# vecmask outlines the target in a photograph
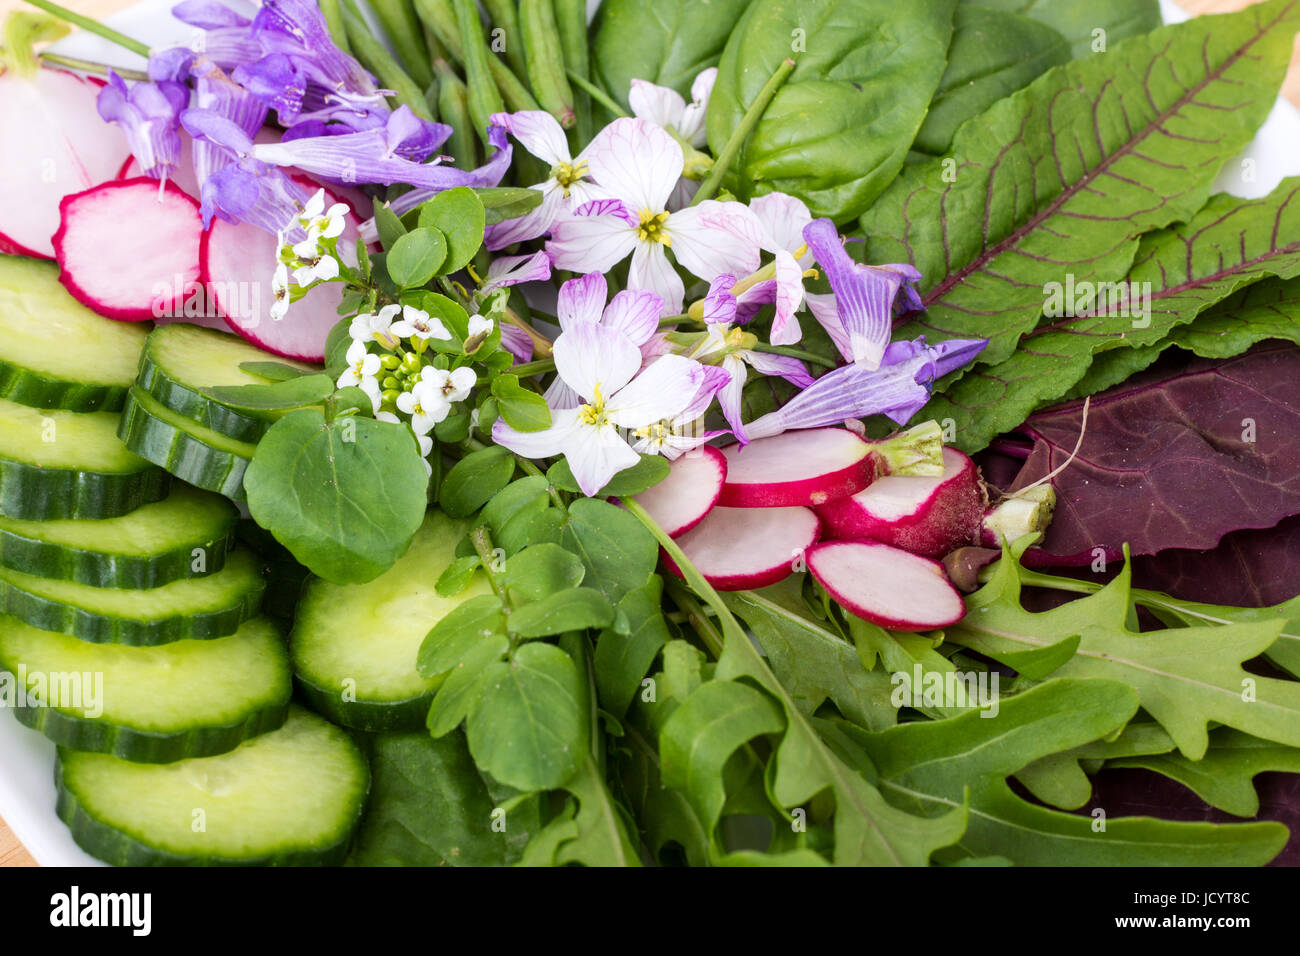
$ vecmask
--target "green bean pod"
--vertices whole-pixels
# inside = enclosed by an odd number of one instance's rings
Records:
[[[554,0],[554,12],[565,65],[570,73],[575,73],[586,80],[590,75],[590,67],[588,41],[587,7],[586,0]],[[577,119],[576,134],[579,145],[585,146],[592,138],[592,123],[590,96],[581,90],[574,90]]]
[[[524,74],[526,67],[523,44],[517,11],[514,0],[483,0],[494,28],[501,28],[504,32],[504,51],[506,59],[513,71],[520,75]]]
[[[491,72],[489,64],[493,58],[487,46],[475,0],[454,0],[464,58],[469,112],[478,134],[486,146],[488,142],[487,130],[492,114],[505,111],[506,107]]]
[[[383,45],[372,34],[362,18],[353,0],[344,0],[344,19],[349,40],[355,55],[364,67],[376,76],[382,88],[394,91],[397,102],[410,108],[417,116],[432,121],[437,119],[425,98],[423,89],[399,64]]]
[[[439,112],[443,121],[452,127],[453,132],[443,149],[453,157],[458,168],[473,169],[478,165],[477,148],[468,107],[468,93],[465,83],[445,60],[439,59],[433,63],[439,84],[438,96]]]
[[[444,47],[450,61],[457,65],[463,64],[464,56],[459,31],[456,13],[451,0],[414,0],[415,12],[428,33]]]
[[[558,120],[562,128],[572,128],[576,121],[573,92],[567,77],[564,58],[552,0],[520,0],[520,23],[524,38],[528,78],[534,95],[540,104]]]
[[[318,0],[320,9],[324,18],[332,40],[339,49],[348,54],[352,53],[346,30],[345,22],[339,0]]]
[[[427,87],[434,81],[430,55],[425,45],[419,22],[409,0],[369,0],[370,5],[385,32],[391,41],[399,59],[408,74],[422,89]]]

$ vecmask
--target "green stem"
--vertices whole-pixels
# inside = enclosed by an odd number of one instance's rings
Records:
[[[570,82],[589,95],[603,106],[617,118],[624,118],[629,115],[622,107],[601,89],[586,78],[570,68],[566,73]]]
[[[521,379],[530,376],[555,371],[556,367],[554,359],[543,359],[513,366],[509,371]]]
[[[714,660],[718,659],[722,653],[724,642],[722,635],[713,624],[704,609],[683,585],[672,579],[668,579],[666,585],[669,595],[685,617],[686,621],[701,639]]]
[[[838,363],[822,356],[806,351],[783,346],[775,346],[760,343],[752,347],[752,351],[782,355],[798,359],[829,369],[838,368]]]
[[[144,82],[150,80],[146,72],[106,65],[95,62],[48,52],[42,52],[37,57],[52,64],[99,75],[106,75],[110,69],[126,80]]]
[[[503,602],[507,602],[507,596],[504,588],[492,567],[495,560],[494,549],[490,534],[490,530],[487,525],[481,525],[469,532],[469,538],[477,553],[484,571],[494,592]]]
[[[795,66],[794,60],[786,58],[761,90],[736,127],[719,155],[711,172],[701,185],[691,203],[692,206],[711,198],[717,191],[730,167],[754,129],[776,93],[789,77]]]
[[[26,2],[58,18],[104,38],[130,51],[147,58],[150,51],[148,46],[116,31],[95,20],[76,13],[49,0],[26,0]]]
[[[693,319],[689,314],[679,314],[665,317],[659,320],[658,327],[661,330],[675,326],[685,322],[690,322],[697,325],[700,324],[700,320]]]

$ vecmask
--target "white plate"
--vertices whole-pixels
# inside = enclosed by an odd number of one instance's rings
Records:
[[[37,861],[44,866],[102,866],[76,846],[54,812],[55,792],[53,781],[54,747],[43,735],[26,728],[6,715],[0,716],[0,816]],[[1217,190],[1248,198],[1265,195],[1285,176],[1300,174],[1300,112],[1281,97],[1255,139],[1239,160],[1228,163],[1215,186]],[[195,30],[169,16],[174,0],[147,0],[104,20],[123,33],[157,46],[189,43]],[[99,38],[82,33],[63,40],[56,46],[64,54],[126,67],[140,67],[139,59]],[[1160,0],[1166,22],[1180,22],[1188,16],[1169,0]]]

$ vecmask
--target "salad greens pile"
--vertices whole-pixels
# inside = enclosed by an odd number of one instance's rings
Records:
[[[663,0],[605,0],[588,31],[582,1],[488,2],[486,23],[471,0],[371,0],[388,42],[371,33],[353,0],[320,0],[335,54],[350,51],[375,78],[375,95],[348,90],[284,143],[239,154],[240,169],[298,164],[330,181],[367,186],[375,212],[354,244],[338,240],[345,208],[312,208],[280,232],[280,322],[294,323],[296,302],[322,282],[346,288],[321,373],[271,361],[244,368],[273,381],[212,391],[232,407],[284,412],[259,441],[244,480],[250,516],[316,577],[361,588],[395,565],[432,507],[469,522],[453,563],[411,583],[452,599],[483,579],[489,585],[432,625],[412,665],[439,684],[424,729],[367,736],[374,786],[352,859],[356,864],[693,865],[1261,865],[1283,852],[1288,829],[1257,817],[1256,773],[1300,770],[1300,597],[1268,609],[1199,603],[1133,585],[1133,554],[1215,546],[1227,531],[1271,526],[1295,513],[1284,449],[1300,434],[1293,417],[1243,444],[1230,435],[1245,412],[1217,391],[1226,359],[1256,395],[1280,373],[1248,374],[1262,360],[1294,371],[1300,334],[1300,217],[1293,178],[1257,200],[1210,193],[1272,109],[1300,24],[1300,0],[1271,0],[1238,13],[1161,27],[1155,0]],[[950,445],[986,458],[986,478],[1009,493],[1051,477],[1062,503],[1054,529],[966,555],[966,617],[940,632],[891,632],[846,611],[803,568],[768,588],[718,593],[638,500],[682,454],[717,437],[846,423],[873,435],[933,419]],[[1094,800],[1093,777],[1112,766],[1164,774],[1239,822],[1185,822],[1122,814]],[[1197,435],[1223,455],[1160,469],[1158,448],[1126,445],[1135,418]],[[1267,498],[1245,490],[1223,520],[1180,535],[1180,509],[1213,511],[1238,477],[1282,492]],[[199,143],[233,143],[210,115],[178,119]],[[1180,350],[1203,357],[1197,366],[1124,382]],[[282,66],[263,61],[231,72],[252,91]],[[1212,412],[1173,394],[1192,378]],[[1117,523],[1111,512],[1125,502],[1154,519]],[[868,315],[854,313],[853,289],[879,297]],[[1117,485],[1107,477],[1129,466],[1148,484]],[[1107,574],[1052,573],[1066,563]],[[369,118],[346,128],[344,106]]]

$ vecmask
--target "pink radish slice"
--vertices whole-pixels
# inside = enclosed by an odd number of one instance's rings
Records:
[[[836,539],[868,538],[928,557],[938,558],[963,545],[974,543],[980,535],[987,499],[974,462],[956,449],[943,448],[944,475],[936,477],[883,476],[853,496],[819,505],[816,509],[830,537]]]
[[[965,615],[964,603],[938,562],[880,543],[864,541],[833,541],[821,543],[809,550],[807,557],[808,569],[834,599],[854,615],[892,630],[919,631],[949,626]]]
[[[730,507],[759,508],[818,504],[852,495],[868,486],[875,477],[877,466],[871,443],[842,427],[790,431],[754,441],[745,446],[734,444],[722,449],[728,464],[727,478],[717,504]]]
[[[763,587],[778,582],[792,573],[795,564],[818,539],[820,526],[815,514],[809,508],[799,507],[752,509],[714,507],[699,524],[678,538],[678,543],[689,560],[714,587],[720,590],[740,590]],[[670,571],[680,576],[680,570],[666,554],[663,561]]]
[[[61,270],[60,280],[75,298],[106,317],[126,321],[143,321],[183,312],[185,300],[193,295],[199,279],[199,249],[202,230],[198,203],[170,182],[160,189],[160,183],[145,176],[130,180],[109,182],[64,198],[60,205],[62,222],[52,241]]]
[[[0,205],[0,251],[54,259],[53,236],[60,226],[60,202],[67,196],[113,179],[129,153],[122,131],[101,119],[95,106],[99,85],[66,72],[41,68],[31,80],[11,71],[0,75]]]
[[[658,484],[636,496],[637,500],[669,535],[675,537],[692,529],[707,515],[716,503],[727,474],[727,461],[718,449],[706,445],[680,456],[672,463],[668,476]]]
[[[282,320],[271,319],[269,310],[274,301],[272,286],[278,248],[277,237],[246,223],[234,225],[215,218],[208,233],[204,233],[200,255],[202,280],[230,328],[252,344],[283,357],[310,362],[323,362],[326,336],[340,318],[337,310],[343,294],[343,283],[323,283],[291,306]],[[337,247],[346,262],[353,265],[358,223],[356,215],[349,214]],[[313,183],[300,182],[311,193],[320,188]],[[339,200],[326,191],[326,206]]]

